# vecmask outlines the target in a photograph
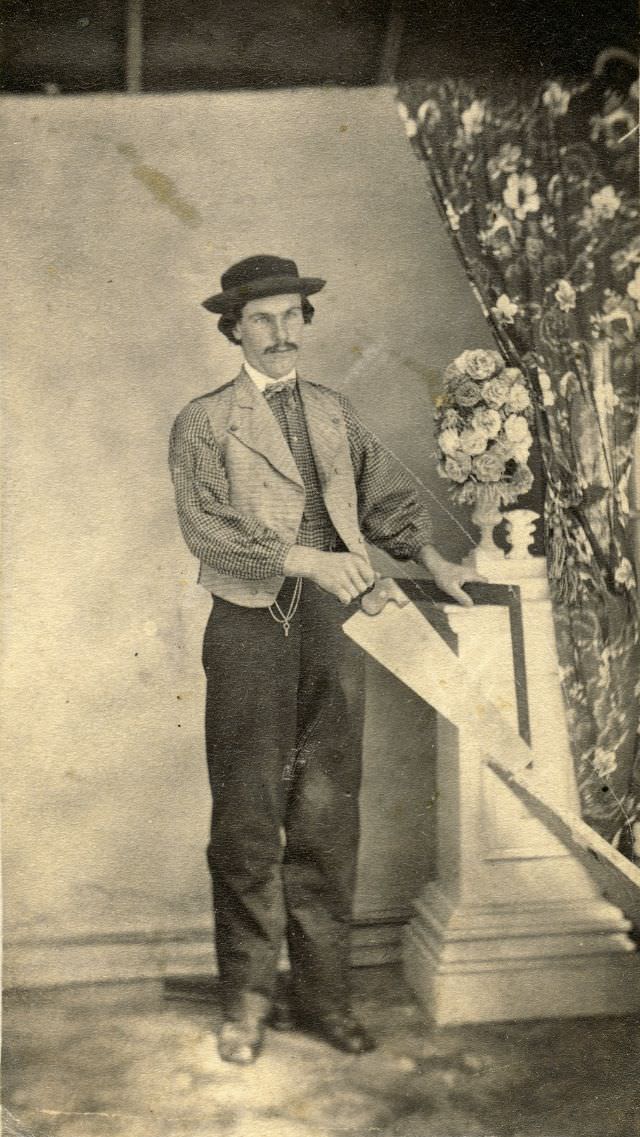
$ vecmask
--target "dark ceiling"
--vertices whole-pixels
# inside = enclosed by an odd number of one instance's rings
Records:
[[[69,93],[125,90],[131,74],[131,44],[135,38],[142,45],[136,61],[140,88],[147,91],[211,90],[333,84],[367,85],[424,74],[437,78],[445,73],[475,75],[499,72],[582,73],[589,70],[598,51],[613,43],[634,50],[638,25],[635,0],[584,3],[577,0],[362,0],[105,0],[51,0],[36,3],[26,0],[5,0],[3,11],[3,89],[7,92]]]

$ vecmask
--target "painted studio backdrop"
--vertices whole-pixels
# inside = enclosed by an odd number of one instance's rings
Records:
[[[425,175],[403,136],[389,89],[301,91],[287,93],[75,98],[8,98],[1,111],[10,159],[4,169],[8,219],[8,382],[4,455],[9,519],[5,526],[5,679],[4,773],[5,981],[8,985],[210,970],[213,965],[209,887],[204,852],[210,819],[204,752],[201,638],[210,603],[177,528],[166,455],[168,433],[175,414],[189,399],[234,377],[240,358],[198,302],[216,288],[221,269],[245,255],[265,251],[295,258],[302,271],[327,278],[302,357],[302,373],[349,393],[367,423],[422,480],[433,501],[436,541],[445,553],[458,558],[475,539],[465,514],[458,514],[469,537],[451,519],[445,487],[436,474],[431,420],[442,368],[466,346],[492,347],[491,335],[425,186]],[[398,926],[434,864],[434,736],[431,712],[370,662],[356,957],[382,960],[397,951]]]

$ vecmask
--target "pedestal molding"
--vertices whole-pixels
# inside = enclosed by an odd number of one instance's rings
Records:
[[[636,1012],[640,1007],[640,958],[628,934],[631,925],[619,909],[601,896],[592,874],[488,766],[479,732],[462,720],[455,729],[445,718],[438,719],[438,874],[414,905],[415,914],[405,934],[405,974],[429,1016],[440,1024]],[[553,618],[543,563],[531,560],[522,576],[514,577],[515,562],[498,563],[490,582],[517,586],[520,591],[533,767],[530,776],[559,810],[577,811],[577,795],[555,650]],[[519,721],[518,684],[511,639],[513,630],[503,610],[488,605],[470,609],[448,605],[444,609],[456,638],[458,658],[506,720],[517,729]]]

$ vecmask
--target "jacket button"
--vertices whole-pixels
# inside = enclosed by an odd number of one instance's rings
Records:
[[[232,424],[229,426],[229,430],[233,432],[235,432],[238,430],[238,426],[236,424]]]
[[[334,472],[335,474],[339,474],[341,471],[340,472],[340,467],[336,466],[335,468],[334,466]]]
[[[333,424],[338,425],[340,424],[340,418],[336,416],[332,416],[331,420]]]
[[[269,481],[265,479],[263,482],[263,486],[266,488],[270,487],[269,486]]]

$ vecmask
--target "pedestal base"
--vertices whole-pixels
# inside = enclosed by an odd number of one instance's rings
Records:
[[[630,924],[618,908],[603,899],[588,868],[486,767],[483,734],[474,721],[460,718],[456,726],[438,717],[438,880],[425,888],[406,936],[405,975],[427,1012],[438,1024],[630,1013],[640,1010],[640,956],[628,935]],[[543,563],[531,557],[518,577],[507,558],[477,565],[492,582],[517,584],[520,590],[526,674],[516,674],[509,621],[505,610],[497,607],[445,608],[451,631],[456,635],[458,658],[502,715],[517,729],[517,694],[526,696],[530,720],[532,760],[528,777],[558,809],[577,814],[579,807],[554,646],[553,617]],[[509,752],[501,760],[509,767]]]
[[[640,961],[626,933],[629,926],[617,909],[605,902],[552,904],[545,906],[514,905],[453,907],[437,884],[427,887],[423,900],[416,905],[417,915],[407,930],[404,956],[406,977],[429,1017],[439,1025],[465,1023],[629,1013],[640,1010]]]

